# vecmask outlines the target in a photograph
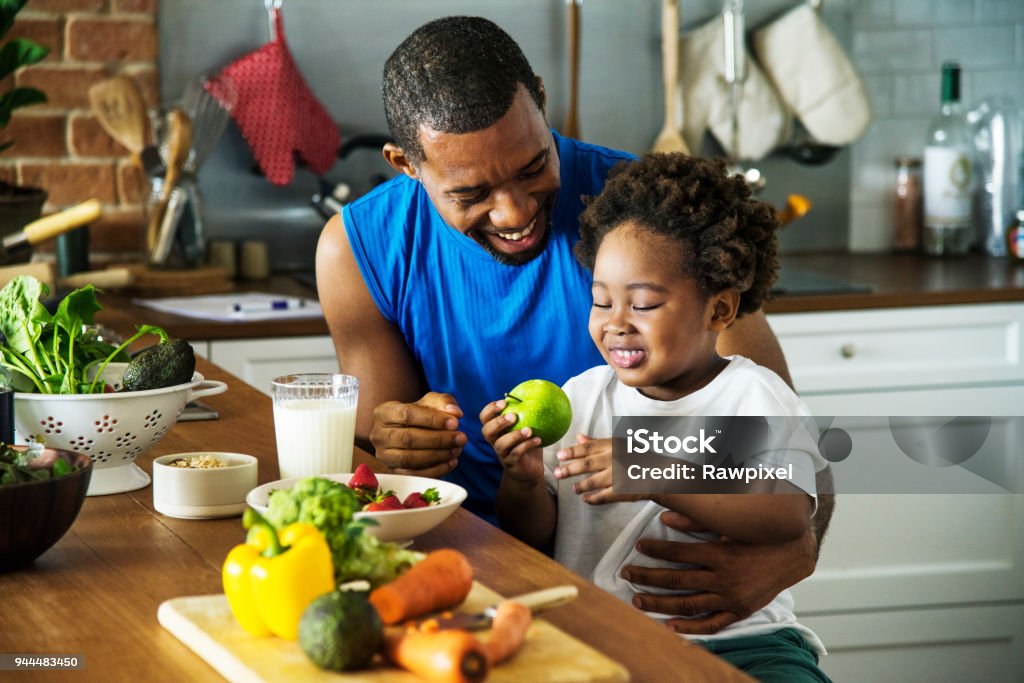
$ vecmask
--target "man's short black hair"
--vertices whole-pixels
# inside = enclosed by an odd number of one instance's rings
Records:
[[[418,137],[419,126],[425,126],[444,133],[461,134],[488,128],[510,109],[520,83],[526,87],[539,107],[544,107],[539,82],[517,43],[495,23],[480,17],[454,16],[434,20],[422,26],[403,41],[386,61],[383,78],[383,96],[386,116],[392,138],[414,165],[424,161],[424,153]]]

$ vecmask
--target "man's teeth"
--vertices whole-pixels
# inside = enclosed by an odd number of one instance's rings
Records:
[[[536,219],[533,220],[525,229],[520,232],[508,233],[497,233],[500,238],[509,241],[518,241],[530,235],[535,227]]]
[[[639,350],[617,350],[612,351],[611,353],[618,358],[625,360],[633,360],[639,357],[643,352]]]

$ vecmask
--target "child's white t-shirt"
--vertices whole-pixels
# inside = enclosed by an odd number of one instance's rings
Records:
[[[634,586],[619,577],[619,569],[628,564],[665,567],[678,566],[638,554],[634,546],[640,537],[697,543],[717,536],[677,532],[661,524],[657,516],[666,509],[648,500],[600,505],[587,504],[571,488],[586,475],[556,480],[552,471],[560,464],[554,453],[573,445],[578,432],[598,439],[612,436],[614,416],[810,416],[807,407],[778,375],[741,356],[730,356],[728,366],[710,384],[676,401],[656,401],[621,383],[610,366],[597,366],[569,380],[564,386],[573,408],[573,420],[564,438],[544,450],[545,480],[549,491],[557,497],[558,519],[555,537],[555,559],[630,604],[634,592],[674,593],[646,586]],[[759,635],[788,627],[798,629],[813,648],[824,654],[824,646],[814,633],[796,622],[790,591],[782,591],[767,607],[711,636],[698,636],[702,639]],[[809,435],[803,449],[798,438],[776,462],[794,465],[794,478],[792,483],[813,497],[815,472],[826,466]],[[666,619],[673,615],[650,614],[653,618]]]

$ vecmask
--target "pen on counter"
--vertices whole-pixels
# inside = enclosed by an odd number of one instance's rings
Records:
[[[229,310],[236,313],[257,312],[267,312],[285,310],[290,310],[305,307],[306,303],[305,299],[293,298],[288,299],[268,300],[257,301],[239,302],[229,305]]]

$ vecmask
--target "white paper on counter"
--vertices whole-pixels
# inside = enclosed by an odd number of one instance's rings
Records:
[[[241,322],[300,319],[322,317],[323,313],[317,300],[298,297],[293,297],[261,292],[241,293],[147,299],[134,299],[135,304],[168,313],[189,317],[228,322],[234,321]],[[273,302],[287,301],[289,308],[272,310]],[[235,310],[236,304],[250,310]]]

